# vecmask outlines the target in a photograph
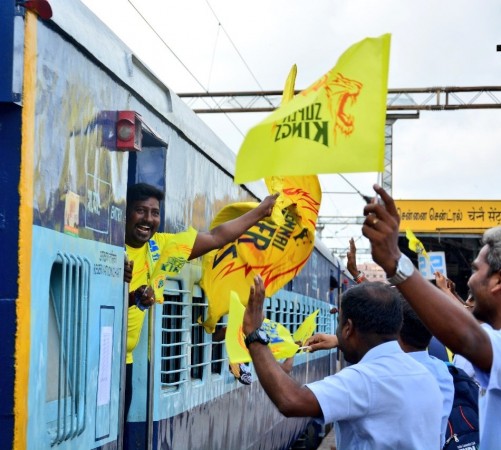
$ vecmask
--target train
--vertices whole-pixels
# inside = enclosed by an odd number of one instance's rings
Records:
[[[176,277],[165,280],[164,303],[154,307],[134,355],[134,394],[126,425],[122,419],[127,286],[124,282],[124,248],[126,193],[129,184],[145,181],[166,192],[161,214],[161,231],[178,232],[190,226],[206,231],[219,208],[232,202],[257,201],[267,195],[264,183],[234,184],[235,155],[201,119],[124,45],[90,10],[77,0],[0,1],[0,49],[3,63],[0,73],[0,138],[2,153],[0,168],[0,233],[3,264],[0,291],[0,363],[0,449],[122,449],[126,432],[129,449],[267,449],[312,448],[322,430],[309,418],[284,418],[275,408],[256,380],[249,386],[241,385],[230,372],[224,343],[213,341],[196,319],[207,313],[207,300],[200,285],[201,260],[190,261]],[[294,331],[309,313],[319,308],[317,332],[334,332],[336,318],[329,312],[339,293],[350,283],[341,262],[319,240],[307,264],[298,276],[266,301],[266,316]],[[316,380],[336,370],[336,352],[296,355],[292,375],[300,382]]]

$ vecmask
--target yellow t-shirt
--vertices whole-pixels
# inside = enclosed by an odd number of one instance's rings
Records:
[[[149,242],[140,248],[134,248],[126,245],[126,250],[129,260],[134,261],[132,278],[129,288],[129,293],[144,285],[151,285],[157,292],[162,291],[163,284],[162,277],[179,272],[190,256],[197,233],[191,226],[187,231],[175,234],[165,233],[156,233]],[[138,344],[146,311],[142,311],[135,305],[128,308],[127,348],[126,363],[129,364],[133,362],[132,352]]]

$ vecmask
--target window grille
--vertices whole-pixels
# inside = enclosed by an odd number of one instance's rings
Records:
[[[162,311],[161,352],[161,370],[160,375],[162,388],[167,389],[178,389],[179,385],[187,381],[188,361],[188,333],[189,329],[188,316],[189,307],[185,294],[189,291],[183,291],[181,282],[176,280],[167,280]]]
[[[86,425],[86,385],[88,330],[88,318],[90,275],[90,262],[86,259],[70,254],[58,253],[52,268],[50,279],[48,328],[46,409],[48,418],[47,429],[53,445],[69,441],[82,433]]]
[[[211,373],[219,376],[222,372],[224,362],[227,362],[227,358],[224,350],[225,340],[223,339],[220,341],[216,341],[212,340],[211,349]],[[215,331],[213,335],[218,333],[222,328],[226,327],[226,321],[227,319],[225,315],[221,320],[216,326]]]
[[[209,363],[206,357],[206,348],[209,344],[208,336],[202,325],[198,323],[199,316],[203,322],[204,318],[204,314],[208,305],[204,298],[201,288],[195,284],[194,288],[192,302],[192,316],[191,339],[191,361],[190,374],[192,379],[203,379],[205,369]]]
[[[280,299],[276,298],[273,298],[272,301],[271,305],[272,315],[272,320],[277,321],[275,322],[281,323],[280,316]]]
[[[291,333],[295,332],[299,326],[306,317],[304,314],[305,308],[304,302],[298,301],[294,304],[296,312],[294,316],[294,323],[292,324],[291,325],[290,329]]]
[[[296,303],[295,301],[291,301],[287,306],[288,306],[288,312],[286,321],[283,325],[290,330],[292,327],[295,321],[295,308]]]

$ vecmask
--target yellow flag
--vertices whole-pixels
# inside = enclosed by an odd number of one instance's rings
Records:
[[[323,173],[370,172],[382,172],[384,168],[384,131],[385,127],[390,38],[389,33],[377,38],[367,38],[351,46],[339,59],[334,68],[291,100],[283,104],[267,118],[249,131],[237,155],[235,181],[239,184],[273,175],[307,175]]]
[[[281,104],[284,104],[288,102],[293,99],[294,96],[295,82],[297,74],[297,66],[294,64],[292,67],[286,80],[282,97]]]
[[[294,356],[299,348],[299,346],[295,343],[289,330],[279,323],[268,319],[264,319],[261,327],[265,330],[270,338],[270,342],[269,347],[275,359],[282,359]]]
[[[270,193],[279,193],[270,221],[263,221],[246,232],[235,242],[227,245],[221,249],[209,253],[203,257],[202,276],[201,284],[208,298],[208,316],[203,325],[207,333],[212,333],[221,317],[229,312],[229,292],[236,290],[240,298],[246,304],[250,287],[253,283],[254,275],[259,274],[263,277],[267,296],[272,295],[298,274],[308,259],[314,247],[314,236],[321,199],[321,188],[316,174],[311,176],[269,177],[265,181]],[[219,212],[211,225],[211,228],[239,216],[256,207],[257,202],[230,204]],[[294,96],[294,84],[297,70],[294,64],[288,76],[283,93],[282,104],[290,101]]]
[[[279,226],[263,221],[252,227],[236,240],[220,249],[209,252],[202,258],[202,274],[201,285],[208,299],[208,318],[202,323],[207,333],[212,333],[221,317],[229,312],[230,291],[236,291],[244,304],[248,301],[249,289],[253,282],[255,275],[260,274],[263,279],[267,296],[271,296],[299,273],[306,263],[314,247],[315,226],[320,205],[321,189],[317,177],[282,177],[283,186],[281,194],[288,198],[294,206],[284,210],[283,226]],[[256,203],[235,203],[224,208],[216,216],[210,228],[239,216],[258,204]]]
[[[293,335],[294,342],[300,342],[302,346],[306,340],[313,335],[316,329],[316,317],[318,316],[319,310],[316,310],[306,318]]]
[[[414,234],[410,229],[406,229],[406,237],[408,240],[408,246],[410,250],[427,258],[428,258],[428,255],[422,243]]]
[[[227,351],[230,364],[250,362],[252,360],[244,341],[245,338],[242,329],[242,325],[245,308],[240,301],[237,292],[231,292],[230,307],[227,329],[225,337],[225,344]],[[264,319],[262,327],[268,334],[270,338],[270,342],[269,347],[276,359],[281,359],[293,356],[297,351],[299,347],[295,344],[289,331],[282,325],[276,322],[271,321],[268,319]]]
[[[164,248],[157,261],[153,272],[151,276],[150,283],[155,292],[155,297],[159,303],[163,303],[163,295],[166,276],[174,276],[178,274],[188,260],[191,254],[194,242],[198,233],[194,228],[190,227],[185,232],[175,233]]]

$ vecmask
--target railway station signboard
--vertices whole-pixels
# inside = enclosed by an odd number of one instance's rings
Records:
[[[501,201],[493,200],[395,200],[398,213],[400,217],[400,232],[404,233],[408,229],[416,233],[459,234],[476,234],[481,235],[486,229],[501,225]]]

